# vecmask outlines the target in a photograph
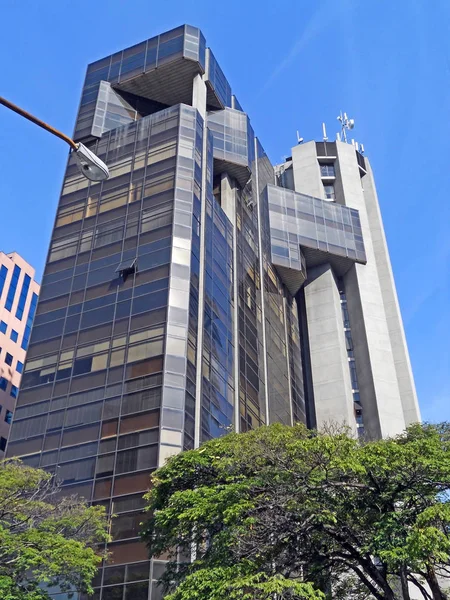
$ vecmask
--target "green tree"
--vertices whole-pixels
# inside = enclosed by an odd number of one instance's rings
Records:
[[[4,600],[44,600],[49,597],[45,588],[49,586],[59,586],[62,591],[78,590],[92,592],[90,584],[102,559],[97,549],[98,544],[108,539],[108,527],[103,507],[90,507],[75,497],[62,497],[59,489],[51,475],[44,471],[25,466],[19,460],[1,460],[0,465],[0,597]]]
[[[171,600],[214,600],[219,597],[259,599],[272,598],[321,598],[321,591],[334,597],[386,600],[409,599],[409,586],[414,586],[426,600],[442,600],[446,598],[440,577],[448,576],[450,507],[448,492],[450,485],[449,426],[412,425],[404,434],[392,439],[360,442],[344,431],[316,433],[300,425],[293,427],[274,425],[243,434],[232,434],[206,443],[200,449],[183,453],[172,458],[153,476],[153,488],[146,496],[152,516],[143,533],[151,554],[169,553],[170,561],[163,582]]]

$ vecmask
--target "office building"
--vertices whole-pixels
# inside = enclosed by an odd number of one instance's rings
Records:
[[[79,494],[118,515],[112,522],[111,558],[95,582],[98,598],[161,598],[157,581],[165,562],[149,561],[145,547],[138,541],[143,492],[148,488],[150,473],[172,455],[232,430],[242,431],[276,421],[288,424],[300,421],[320,426],[328,420],[346,422],[353,430],[379,436],[400,431],[407,422],[418,419],[417,403],[369,164],[350,144],[307,144],[294,148],[291,159],[275,170],[200,30],[187,24],[95,62],[88,67],[74,134],[109,166],[111,178],[103,183],[88,182],[69,158],[54,227],[22,385],[7,454],[21,456],[26,463],[57,472],[66,492]]]
[[[39,284],[34,280],[35,270],[21,256],[14,252],[7,254],[0,251],[0,458],[4,457],[7,442],[20,386],[30,334],[39,293]]]

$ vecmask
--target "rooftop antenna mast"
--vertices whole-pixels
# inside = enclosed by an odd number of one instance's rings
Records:
[[[354,119],[349,119],[346,113],[341,111],[340,115],[337,118],[338,122],[339,120],[341,124],[341,132],[338,139],[342,137],[343,141],[347,143],[347,130],[352,130],[354,127],[355,123]]]

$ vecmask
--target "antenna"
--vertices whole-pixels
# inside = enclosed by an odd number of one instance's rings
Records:
[[[325,123],[322,123],[323,136],[323,140],[324,142],[328,141],[328,139],[326,129]]]
[[[340,115],[337,118],[338,122],[339,120],[341,124],[341,133],[343,140],[343,141],[347,143],[347,137],[346,130],[352,130],[354,127],[355,123],[354,119],[349,119],[346,113],[341,111]]]
[[[297,129],[297,140],[298,144],[301,144],[304,140],[304,138],[299,136],[299,132]]]
[[[363,154],[364,154],[365,150],[364,149],[364,145],[362,144],[360,144],[360,153]]]

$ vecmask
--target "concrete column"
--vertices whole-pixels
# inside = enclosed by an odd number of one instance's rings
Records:
[[[364,419],[364,426],[371,437],[385,437],[398,434],[405,428],[405,422],[389,332],[384,307],[383,296],[376,262],[371,230],[354,147],[347,143],[336,142],[338,158],[338,167],[344,194],[345,204],[359,211],[360,220],[367,259],[367,265],[355,264],[344,277],[345,288],[356,361],[355,360]]]
[[[206,197],[207,175],[207,143],[208,137],[206,121],[206,84],[201,75],[195,75],[193,82],[193,107],[197,109],[203,118],[204,123],[203,127],[202,170],[201,209],[200,236],[199,284],[199,301],[197,335],[197,351],[196,392],[195,415],[194,448],[198,448],[200,444],[201,434],[201,415],[202,393],[202,368],[203,346],[204,324],[204,290],[205,268],[205,240],[206,218]]]
[[[206,103],[207,91],[205,82],[202,75],[198,74],[193,78],[193,87],[192,106],[198,110],[205,121],[206,118]]]
[[[382,295],[398,383],[405,421],[407,425],[420,421],[420,412],[401,315],[384,229],[374,180],[369,162],[366,158],[367,175],[363,178],[364,195],[368,218],[370,225],[374,253]]]
[[[239,396],[239,323],[238,308],[239,304],[238,291],[237,241],[236,228],[236,189],[235,182],[226,173],[222,173],[221,178],[221,206],[233,226],[233,297],[234,301],[233,320],[234,372],[234,431],[239,433],[240,429]]]
[[[292,148],[293,171],[295,191],[321,199],[325,199],[323,186],[320,171],[320,167],[317,159],[316,146],[315,141],[311,141]]]
[[[231,223],[235,226],[236,216],[236,193],[234,181],[231,179],[227,173],[222,173],[221,176],[220,190],[221,194],[221,206]]]
[[[314,390],[315,407],[317,426],[318,430],[328,423],[336,423],[348,425],[356,432],[356,425],[354,416],[352,390],[345,340],[339,292],[335,278],[330,265],[326,264],[308,270],[308,282],[304,289],[311,363],[311,368]]]

